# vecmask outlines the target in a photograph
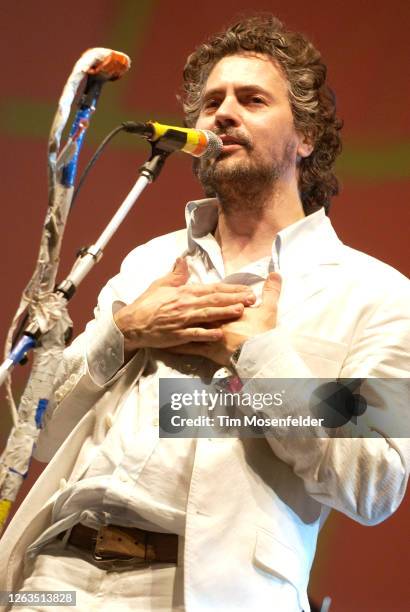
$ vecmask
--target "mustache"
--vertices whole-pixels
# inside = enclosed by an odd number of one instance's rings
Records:
[[[253,142],[251,138],[245,133],[241,130],[236,128],[230,127],[224,128],[215,128],[214,133],[218,136],[225,136],[230,137],[236,140],[238,144],[248,149],[253,148]]]

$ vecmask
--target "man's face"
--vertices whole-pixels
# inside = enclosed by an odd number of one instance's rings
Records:
[[[290,180],[295,177],[297,155],[304,156],[310,154],[311,149],[295,130],[290,106],[286,79],[270,58],[260,54],[248,54],[228,56],[219,61],[212,70],[204,87],[199,116],[195,127],[213,131],[221,136],[224,146],[221,154],[217,159],[199,162],[198,175],[207,192],[216,191],[228,183],[235,184],[238,189],[238,181],[247,181],[255,187],[259,180],[262,187],[279,180]]]

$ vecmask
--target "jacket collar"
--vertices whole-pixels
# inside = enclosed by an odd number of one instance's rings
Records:
[[[272,248],[272,259],[275,269],[283,275],[294,274],[299,275],[310,270],[318,265],[335,264],[340,261],[343,244],[339,239],[322,207],[321,209],[281,230],[273,241]],[[218,218],[218,204],[215,198],[187,202],[185,214],[188,233],[188,252],[193,252],[197,247],[195,239],[214,232]]]
[[[323,208],[317,211],[278,232],[272,247],[272,256],[278,270],[282,274],[300,274],[313,268],[318,265],[337,264],[340,260],[343,246]]]
[[[342,258],[343,244],[339,239],[323,209],[320,210],[279,231],[272,244],[272,259],[274,266],[274,270],[279,272],[282,278],[282,287],[279,301],[278,320],[285,321],[288,316],[292,316],[296,309],[300,308],[312,297],[334,282],[336,282],[335,268]],[[213,233],[217,223],[218,215],[218,206],[216,198],[190,202],[186,206],[186,216],[188,231],[188,251],[192,253],[199,247],[194,240]]]

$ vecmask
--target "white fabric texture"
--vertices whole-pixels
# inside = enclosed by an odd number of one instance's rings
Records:
[[[186,500],[184,523],[184,608],[189,612],[240,610],[275,610],[275,600],[284,589],[294,599],[284,610],[309,610],[306,590],[319,529],[332,507],[364,524],[373,525],[391,516],[403,498],[408,477],[410,450],[408,439],[392,439],[381,429],[376,439],[322,438],[316,431],[311,439],[271,436],[264,439],[198,439],[185,456],[193,454]],[[79,505],[69,508],[69,495],[101,467],[106,473],[111,460],[106,454],[111,434],[127,412],[126,403],[139,399],[138,392],[149,390],[153,366],[158,376],[163,375],[195,376],[196,371],[209,366],[201,360],[172,357],[172,364],[161,351],[141,351],[122,368],[121,335],[112,322],[112,309],[132,301],[156,279],[169,272],[177,256],[187,254],[191,282],[247,282],[259,293],[270,262],[261,262],[259,273],[247,269],[225,278],[220,251],[211,233],[216,213],[215,202],[209,200],[187,205],[188,230],[165,235],[135,249],[125,260],[120,272],[101,292],[94,319],[83,334],[65,352],[65,358],[37,450],[38,459],[52,461],[27,498],[0,543],[0,563],[8,569],[0,583],[4,590],[21,581],[21,561],[28,547],[34,557],[43,543],[74,522],[91,520]],[[276,328],[245,343],[237,368],[240,376],[258,385],[258,378],[407,377],[409,372],[410,314],[409,280],[388,266],[341,243],[322,210],[281,231],[273,242],[271,267],[281,274],[283,281]],[[134,459],[139,467],[122,470],[128,489],[116,481],[111,489],[124,498],[144,482],[144,469],[152,468],[166,446],[158,438],[158,404],[150,401],[137,414],[141,417]],[[153,507],[156,525],[167,530],[166,511],[173,521],[183,498],[169,496],[165,508]],[[406,416],[408,403],[382,396],[376,410]],[[170,476],[169,466],[164,465],[164,479]],[[117,470],[124,456],[113,462]],[[215,364],[209,374],[217,374]]]
[[[69,545],[65,547],[61,539],[48,543],[35,559],[30,574],[23,583],[21,591],[76,591],[76,606],[64,606],[63,610],[76,610],[76,612],[114,612],[118,610],[124,612],[175,612],[183,610],[183,568],[172,564],[156,564],[118,571],[107,571],[98,567],[91,562],[90,556]],[[12,609],[41,612],[49,612],[51,606],[33,605],[25,607],[17,606]]]

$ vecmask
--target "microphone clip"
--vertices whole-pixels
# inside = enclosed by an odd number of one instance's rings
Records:
[[[156,146],[158,144],[155,142],[151,144],[151,154],[149,158],[139,169],[140,175],[145,176],[151,182],[155,181],[159,175],[161,171],[166,160],[172,151],[166,151],[161,149]]]

